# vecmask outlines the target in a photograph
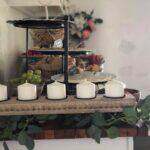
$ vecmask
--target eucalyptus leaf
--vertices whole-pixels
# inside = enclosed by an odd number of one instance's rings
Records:
[[[9,128],[13,130],[14,132],[16,130],[17,126],[17,121],[12,121],[6,126]]]
[[[104,116],[104,114],[100,112],[96,112],[93,114],[92,121],[93,119],[93,124],[99,127],[100,127],[104,126],[106,122]]]
[[[4,140],[3,144],[4,150],[9,150],[9,148],[6,142]]]
[[[12,137],[12,130],[8,128],[6,128],[1,132],[0,137],[0,139],[11,139]]]
[[[97,143],[100,143],[101,135],[101,129],[94,125],[92,125],[92,126],[88,128],[87,132],[89,137],[93,138]]]
[[[54,120],[59,116],[55,115],[37,115],[39,116],[35,116],[35,119],[40,123],[44,123],[49,120]]]
[[[42,132],[42,128],[39,127],[35,125],[29,125],[28,128],[27,132],[30,134],[33,134]]]
[[[149,116],[150,112],[150,95],[147,96],[147,97],[140,101],[140,103],[138,105],[138,109],[140,109],[141,110],[140,115],[143,117],[141,118],[145,118]]]
[[[18,127],[19,129],[23,129],[26,124],[26,121],[21,121],[23,122],[19,122]]]
[[[7,125],[5,121],[0,121],[0,128],[5,128]]]
[[[76,122],[79,122],[84,118],[80,115],[76,115],[74,116],[75,115],[72,116]],[[85,115],[84,117],[86,117]]]
[[[133,107],[125,107],[123,110],[123,114],[127,117],[133,117],[137,118],[137,113],[135,108]]]
[[[119,129],[116,127],[113,126],[111,127],[108,129],[107,128],[107,133],[108,137],[112,139],[118,137],[119,135]]]
[[[34,145],[34,141],[30,136],[29,137],[25,131],[23,131],[19,133],[18,140],[19,144],[24,145],[25,145],[28,150],[33,150],[35,143]]]
[[[100,19],[95,19],[95,21],[93,22],[98,23],[103,23],[103,20],[99,18]]]
[[[10,117],[2,116],[4,117],[0,117],[0,128],[7,128],[8,124],[10,124]]]
[[[22,118],[22,116],[11,116],[11,120],[13,121],[17,121],[17,122],[21,120]]]
[[[143,100],[142,99],[140,105],[141,109],[144,108],[148,106],[150,106],[150,95],[146,96]]]
[[[146,107],[144,108],[142,108],[140,114],[140,116],[144,119],[148,117],[150,117],[149,115],[150,113],[150,108],[148,107],[149,108]]]
[[[144,103],[145,101],[142,99],[138,102],[137,107],[138,108],[140,109]]]
[[[90,13],[90,15],[93,15],[94,13],[94,8]]]
[[[48,118],[49,120],[53,120],[57,119],[58,115],[48,115]]]
[[[135,125],[137,123],[138,119],[134,117],[130,116],[132,117],[126,117],[125,120],[126,120],[128,124],[133,125]]]
[[[83,127],[91,122],[91,118],[92,117],[88,116],[86,117],[76,124],[76,127]]]

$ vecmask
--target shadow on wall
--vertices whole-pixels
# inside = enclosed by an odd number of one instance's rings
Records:
[[[0,83],[4,83],[5,78],[4,77],[4,70],[5,72],[4,64],[3,60],[0,60]]]

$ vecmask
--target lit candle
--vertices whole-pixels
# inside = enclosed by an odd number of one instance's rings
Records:
[[[76,90],[76,94],[77,98],[84,98],[82,99],[94,98],[96,95],[96,88],[95,84],[86,80],[84,80],[84,81],[78,84],[77,83]]]
[[[24,83],[24,84],[18,86],[18,99],[21,100],[32,100],[37,99],[37,90],[36,85],[28,83]]]
[[[66,88],[65,84],[60,83],[56,81],[55,82],[48,85],[47,86],[47,95],[48,99],[62,99],[66,98]]]
[[[0,101],[7,100],[8,99],[7,86],[0,84]]]

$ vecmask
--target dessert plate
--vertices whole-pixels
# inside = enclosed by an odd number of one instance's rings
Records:
[[[71,83],[79,83],[83,80],[86,79],[91,82],[96,83],[101,83],[109,81],[117,77],[113,74],[105,72],[97,72],[85,71],[85,72],[80,74],[70,75],[68,77],[68,82]],[[63,82],[64,82],[64,75],[62,74],[59,74],[52,76],[51,79],[56,81]]]
[[[126,97],[124,96],[126,95],[119,97],[111,97],[104,95],[105,98],[118,99]]]

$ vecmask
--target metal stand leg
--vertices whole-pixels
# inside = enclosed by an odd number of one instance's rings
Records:
[[[69,18],[70,17],[66,16],[65,16],[64,20],[65,18],[64,27],[64,34],[65,34],[64,38],[65,36],[64,41],[64,81],[66,85],[66,90],[68,95],[68,89],[69,91],[68,86],[68,55],[69,41],[68,43],[69,39]]]
[[[28,60],[29,62],[28,57],[28,28],[26,28],[26,72],[28,69]]]

